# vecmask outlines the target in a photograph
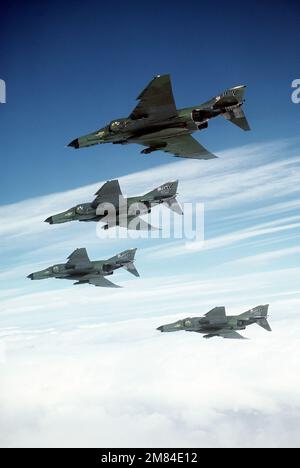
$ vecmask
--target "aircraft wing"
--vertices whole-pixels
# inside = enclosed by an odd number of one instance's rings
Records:
[[[221,322],[226,322],[226,314],[225,307],[216,307],[206,314],[205,313],[205,317],[209,319],[212,322],[218,322],[223,321]]]
[[[233,330],[226,330],[226,329],[218,332],[217,336],[224,337],[222,338],[229,339],[247,339],[235,331]]]
[[[127,221],[127,229],[131,230],[142,231],[159,230],[159,229],[151,225],[144,220],[138,216],[128,216]]]
[[[119,286],[110,281],[103,276],[96,276],[88,279],[89,283],[97,287],[102,287],[117,288],[121,288],[121,286]]]
[[[227,339],[247,339],[235,331],[233,330],[225,329],[221,329],[216,332],[206,335],[203,337],[209,339],[207,338],[221,337]]]
[[[87,252],[85,248],[79,248],[81,249],[76,249],[68,258],[68,260],[67,265],[79,269],[84,268],[84,269],[93,267],[92,266],[92,264],[88,256]]]
[[[122,194],[118,180],[111,180],[113,181],[108,181],[95,193],[96,197],[94,201],[92,203],[92,207],[96,209],[98,205],[104,203],[110,203],[115,206],[119,206],[119,198],[122,197]]]
[[[157,75],[147,86],[138,97],[139,103],[133,111],[130,116],[131,119],[149,118],[152,120],[165,120],[177,116],[177,111],[174,99],[170,77],[170,75]]]
[[[106,230],[117,226],[125,228],[129,230],[140,231],[160,230],[159,229],[151,225],[138,216],[129,216],[125,217],[119,216],[118,219],[118,225],[116,222],[117,220],[109,220],[107,224],[101,228]]]
[[[211,153],[196,140],[190,135],[179,135],[177,136],[164,139],[166,140],[156,141],[149,141],[145,140],[141,142],[144,146],[157,146],[160,150],[165,152],[170,153],[177,157],[208,160],[217,158],[218,157]]]

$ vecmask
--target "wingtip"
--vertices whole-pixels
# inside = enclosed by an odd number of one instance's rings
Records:
[[[154,79],[162,78],[166,77],[170,77],[170,74],[169,73],[165,73],[163,74],[158,74],[154,76]]]
[[[237,89],[247,88],[247,85],[243,84],[239,85],[238,85],[230,89],[234,89],[232,90]]]

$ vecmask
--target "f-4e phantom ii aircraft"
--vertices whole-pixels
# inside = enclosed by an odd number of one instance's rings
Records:
[[[124,144],[134,143],[146,146],[142,153],[147,154],[159,150],[170,153],[178,157],[197,159],[210,159],[217,157],[208,151],[196,140],[190,135],[196,131],[207,128],[209,120],[220,115],[247,132],[250,128],[242,108],[244,100],[245,85],[237,86],[229,89],[205,103],[191,107],[178,110],[175,104],[170,77],[170,75],[162,75],[154,78],[138,97],[139,103],[128,117],[114,120],[103,128],[87,135],[74,139],[68,146],[75,148],[81,148],[105,143]]]
[[[188,318],[169,324],[158,327],[157,330],[164,332],[172,332],[181,330],[205,334],[204,338],[221,337],[228,339],[246,339],[236,331],[245,330],[248,325],[257,324],[268,331],[272,331],[267,320],[269,304],[256,307],[238,316],[226,316],[225,307],[217,307],[209,312],[203,317]]]
[[[103,227],[105,229],[116,226],[126,227],[127,229],[140,230],[147,230],[154,228],[150,225],[138,216],[150,213],[153,207],[160,204],[164,204],[178,214],[183,214],[182,210],[176,199],[178,185],[178,181],[167,182],[154,190],[140,196],[125,199],[122,194],[118,180],[113,180],[107,182],[99,189],[93,202],[78,205],[64,212],[49,217],[44,221],[50,224],[59,224],[76,220],[85,222],[96,221],[102,221],[106,223]]]
[[[90,261],[87,252],[85,248],[81,248],[75,250],[68,258],[68,262],[64,264],[59,264],[51,266],[44,270],[30,274],[28,278],[32,280],[38,280],[52,278],[73,280],[75,285],[86,284],[91,284],[98,287],[102,287],[119,288],[119,287],[104,277],[114,274],[114,271],[120,268],[124,268],[138,278],[139,274],[134,265],[134,260],[136,249],[127,250],[107,260],[94,261]]]

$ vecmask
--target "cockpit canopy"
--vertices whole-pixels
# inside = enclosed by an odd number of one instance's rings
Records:
[[[184,321],[182,320],[180,320],[178,321],[173,324],[173,328],[176,329],[182,329],[184,326]]]
[[[62,265],[54,265],[52,268],[53,273],[56,274],[62,272],[64,270],[64,266]]]
[[[76,213],[79,214],[84,214],[84,206],[82,205],[78,205],[76,208]]]
[[[189,328],[190,326],[191,328],[193,324],[191,320],[190,319],[186,319],[185,321],[184,319],[184,327]]]
[[[80,215],[84,215],[89,214],[94,211],[90,204],[81,204],[76,206],[75,209],[76,214]]]
[[[126,130],[130,121],[131,120],[125,119],[121,119],[119,120],[115,120],[111,122],[109,126],[109,130],[114,133],[118,133],[117,132]]]
[[[73,216],[74,215],[74,211],[75,210],[71,209],[69,210],[64,213],[64,217],[68,218]]]

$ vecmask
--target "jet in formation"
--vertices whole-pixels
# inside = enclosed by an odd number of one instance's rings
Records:
[[[221,337],[228,339],[246,339],[237,331],[245,330],[248,325],[257,324],[268,331],[272,331],[270,326],[267,320],[269,305],[262,305],[248,311],[237,316],[227,316],[226,314],[225,307],[217,307],[210,311],[203,317],[196,317],[188,318],[169,324],[158,327],[157,330],[164,332],[187,331],[200,333],[205,335],[204,338]]]
[[[128,117],[116,119],[101,129],[75,139],[67,145],[76,149],[105,143],[122,144],[136,143],[146,147],[141,153],[148,154],[158,150],[166,152],[178,157],[197,159],[212,159],[217,157],[206,149],[190,135],[199,130],[207,129],[209,120],[220,115],[247,132],[250,128],[242,108],[246,86],[242,85],[231,88],[202,104],[177,110],[173,94],[170,75],[159,75],[152,80],[138,97],[138,104]]]
[[[106,222],[103,227],[105,229],[116,226],[126,227],[127,229],[142,230],[154,229],[151,225],[144,221],[139,216],[150,213],[153,207],[158,205],[163,204],[178,214],[183,214],[182,210],[176,199],[178,185],[178,181],[167,182],[159,187],[143,195],[125,199],[122,194],[118,180],[107,181],[97,192],[95,200],[89,203],[84,203],[76,206],[64,212],[49,217],[44,221],[50,224],[59,224],[76,220],[85,222],[98,221]]]
[[[74,285],[91,284],[98,287],[106,287],[117,288],[121,287],[107,280],[106,276],[112,275],[114,271],[120,268],[124,268],[138,278],[139,274],[134,265],[135,254],[137,249],[133,249],[127,250],[113,257],[106,260],[95,261],[91,261],[88,256],[87,252],[85,248],[81,248],[75,250],[68,258],[68,262],[64,264],[58,264],[48,267],[47,269],[30,274],[28,278],[32,280],[38,280],[51,278],[64,279],[75,281]]]

